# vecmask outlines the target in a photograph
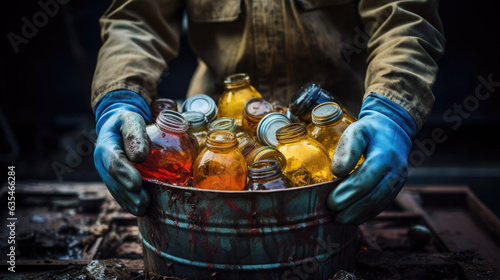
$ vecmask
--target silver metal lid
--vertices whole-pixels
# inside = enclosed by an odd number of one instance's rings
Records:
[[[312,118],[312,122],[317,125],[325,125],[330,124],[336,122],[341,119],[343,115],[342,111],[340,107],[337,103],[333,102],[327,102],[319,105],[314,108],[311,114]]]
[[[183,102],[182,107],[182,111],[185,112],[195,111],[204,113],[206,116],[209,123],[216,119],[217,115],[217,106],[214,100],[210,96],[203,94],[199,94],[190,97]]]
[[[288,125],[292,123],[284,114],[280,113],[270,113],[261,119],[258,125],[256,130],[257,138],[260,143],[265,146],[270,146],[277,147],[278,141],[276,138],[276,131],[283,126]]]

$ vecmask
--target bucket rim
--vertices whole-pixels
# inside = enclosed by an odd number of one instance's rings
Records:
[[[304,186],[288,188],[284,189],[262,190],[254,190],[250,191],[246,190],[233,191],[221,190],[203,189],[192,187],[188,187],[169,184],[164,183],[157,180],[149,179],[143,179],[144,182],[154,185],[168,188],[172,188],[181,191],[187,191],[191,192],[196,191],[207,193],[226,194],[236,194],[240,195],[245,194],[250,194],[250,195],[255,193],[260,194],[266,194],[284,192],[300,191],[301,190],[308,189],[319,188],[323,186],[330,185],[337,186],[344,178],[336,178],[330,181],[314,184]]]

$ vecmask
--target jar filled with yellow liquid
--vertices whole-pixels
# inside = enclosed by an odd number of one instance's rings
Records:
[[[356,120],[356,118],[345,113],[342,110],[338,104],[334,102],[326,102],[315,107],[311,113],[312,123],[307,126],[308,135],[315,140],[322,144],[326,151],[331,161],[340,138],[345,129]],[[355,168],[356,168],[364,161],[364,157],[362,156]]]
[[[261,94],[250,84],[250,78],[248,74],[242,73],[231,75],[224,80],[225,89],[218,102],[218,118],[225,117],[230,117],[235,120],[238,126],[242,126],[243,112],[244,107],[247,101],[252,98],[262,98]]]
[[[276,149],[282,153],[286,160],[286,166],[283,172],[291,181],[294,187],[326,182],[332,180],[334,176],[331,171],[330,166],[330,160],[323,146],[318,142],[307,135],[306,127],[300,123],[293,123],[280,128],[276,132],[276,136],[278,143]]]

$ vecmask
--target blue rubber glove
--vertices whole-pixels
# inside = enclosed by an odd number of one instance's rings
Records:
[[[335,212],[335,221],[344,224],[360,224],[374,217],[385,209],[397,195],[406,181],[408,173],[408,157],[412,144],[411,138],[417,133],[417,126],[414,120],[407,111],[387,98],[370,92],[363,103],[358,121],[350,125],[345,131],[340,139],[332,160],[332,172],[338,177],[346,177],[328,197],[328,207]],[[365,160],[351,175],[347,176],[354,168],[363,153],[365,154]]]
[[[107,94],[99,100],[95,107],[97,142],[94,153],[94,162],[97,170],[110,192],[123,209],[137,216],[143,216],[150,203],[150,196],[142,187],[142,178],[140,174],[130,161],[138,163],[142,162],[147,158],[149,150],[148,138],[145,127],[147,122],[151,123],[151,113],[148,105],[142,97],[132,91],[118,90]]]

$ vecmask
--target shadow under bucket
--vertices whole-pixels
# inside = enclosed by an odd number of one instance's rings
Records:
[[[142,242],[146,273],[151,275],[172,276],[190,279],[330,279],[338,269],[354,271],[357,234],[357,226],[334,224],[332,212],[326,205],[327,195],[339,184],[339,179],[330,182],[289,189],[264,191],[222,191],[206,190],[169,185],[153,181],[144,181],[144,187],[150,192],[152,201],[145,216],[137,218]]]

